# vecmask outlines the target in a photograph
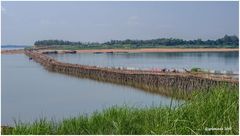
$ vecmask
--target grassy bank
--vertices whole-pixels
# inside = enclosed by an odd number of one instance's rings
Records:
[[[239,134],[238,125],[239,121],[238,116],[238,87],[229,89],[227,86],[219,86],[211,89],[205,92],[194,94],[192,99],[177,108],[171,107],[151,107],[139,109],[138,108],[122,107],[112,107],[101,112],[97,112],[89,116],[81,116],[74,118],[64,119],[63,121],[59,122],[48,121],[43,119],[36,121],[31,124],[25,124],[17,123],[15,127],[12,129],[5,130],[4,134]],[[211,128],[218,129],[224,129],[222,130],[214,130],[210,131]]]

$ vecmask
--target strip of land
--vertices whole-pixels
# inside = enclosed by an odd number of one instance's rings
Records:
[[[23,54],[24,53],[24,49],[17,49],[13,50],[1,50],[1,54]]]
[[[150,52],[226,52],[235,51],[239,51],[239,49],[237,48],[144,48],[142,49],[99,49],[81,50],[76,50],[77,53],[112,53],[133,53]],[[63,53],[70,50],[58,50],[57,49],[58,53]],[[44,51],[50,51],[48,50],[41,50]],[[51,50],[53,50],[52,48]]]
[[[143,48],[141,49],[98,49],[80,50],[76,50],[76,53],[136,53],[153,52],[224,52],[239,51],[239,49],[237,48]],[[22,49],[17,49],[15,50],[1,50],[1,54],[20,54],[24,53],[24,50]],[[57,50],[58,53],[64,53],[70,51],[68,50]],[[55,50],[53,49],[43,49],[39,52],[43,52]]]
[[[187,71],[185,72],[179,72],[175,70],[171,71],[162,70],[158,71],[148,70],[134,70],[118,68],[112,68],[92,66],[76,64],[66,63],[60,62],[47,55],[36,50],[25,50],[25,54],[37,62],[44,66],[47,70],[83,78],[87,78],[100,81],[113,83],[118,84],[126,85],[144,90],[149,92],[158,93],[167,96],[175,97],[179,98],[188,99],[192,92],[192,90],[208,90],[210,87],[222,84],[226,84],[230,86],[238,86],[238,79],[235,79],[228,75],[224,76],[217,76],[208,73],[204,73],[200,72],[201,73]]]

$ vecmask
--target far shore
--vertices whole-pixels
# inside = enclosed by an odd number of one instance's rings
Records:
[[[96,49],[80,50],[76,50],[78,54],[79,53],[136,53],[159,52],[224,52],[239,51],[239,49],[237,48],[144,48],[140,49]],[[68,50],[56,50],[60,53],[64,53],[66,51],[70,51]],[[42,50],[45,51],[49,51],[47,50]]]
[[[139,53],[156,52],[226,52],[239,51],[239,48],[144,48],[140,49],[96,49],[78,50],[74,50],[78,53]],[[20,54],[24,53],[24,50],[22,49],[18,49],[16,50],[1,50],[1,54]],[[70,50],[58,50],[57,49],[58,53],[63,53]],[[43,49],[42,52],[47,51],[52,51],[55,49]]]

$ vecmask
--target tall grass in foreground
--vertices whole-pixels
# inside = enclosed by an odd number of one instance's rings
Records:
[[[91,116],[82,116],[66,119],[60,122],[48,121],[44,119],[40,119],[32,124],[25,124],[17,123],[13,129],[6,130],[3,134],[239,134],[238,126],[239,122],[238,115],[238,86],[232,90],[225,86],[222,86],[213,88],[208,91],[195,94],[191,99],[179,107],[156,107],[142,108],[120,107],[113,107],[100,112],[93,113]],[[216,130],[209,130],[214,129]]]

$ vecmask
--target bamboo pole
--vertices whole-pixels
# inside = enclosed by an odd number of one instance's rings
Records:
[[[216,85],[225,84],[231,87],[238,87],[238,80],[234,80],[230,78],[215,78],[209,75],[208,76],[199,74],[184,73],[168,72],[155,72],[143,70],[133,70],[110,68],[105,68],[93,66],[74,64],[60,62],[46,55],[34,50],[25,50],[25,54],[30,57],[37,62],[44,66],[47,70],[66,74],[83,78],[88,78],[105,82],[109,82],[119,84],[127,85],[145,90],[146,91],[163,94],[164,95],[177,97],[181,98],[182,97],[187,97],[195,90],[207,90],[211,87]],[[178,95],[180,94],[184,94],[184,96]]]

